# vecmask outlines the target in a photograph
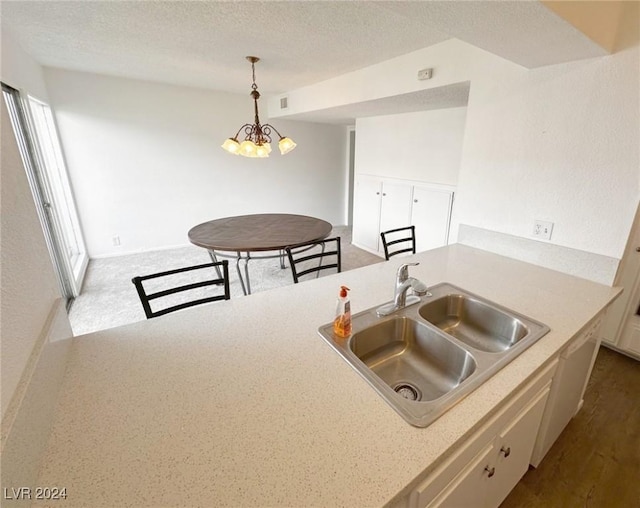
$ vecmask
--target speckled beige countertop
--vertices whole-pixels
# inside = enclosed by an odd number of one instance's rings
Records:
[[[56,501],[54,506],[231,506],[235,507],[276,506],[381,506],[390,500],[496,408],[498,404],[558,352],[590,319],[610,303],[619,290],[461,245],[455,245],[415,255],[411,274],[430,285],[447,281],[551,326],[546,336],[427,428],[419,429],[407,424],[317,333],[318,326],[332,320],[339,285],[349,285],[354,314],[392,299],[395,272],[401,261],[391,261],[234,300],[197,307],[159,318],[75,338],[50,441],[38,485],[67,487],[67,501]]]

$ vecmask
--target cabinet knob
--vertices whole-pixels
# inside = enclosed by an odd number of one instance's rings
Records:
[[[383,192],[382,195],[384,196],[388,195],[387,194]]]
[[[418,202],[418,199],[414,199],[413,202],[416,203]]]
[[[510,447],[505,448],[503,445],[500,450],[500,454],[501,452],[503,454],[505,458],[509,457],[511,451]]]
[[[380,192],[376,192],[376,195],[380,195]]]
[[[490,478],[494,476],[495,472],[495,467],[493,467],[489,468],[488,464],[484,469],[488,474],[487,476]]]
[[[636,252],[640,252],[640,246],[635,248]]]

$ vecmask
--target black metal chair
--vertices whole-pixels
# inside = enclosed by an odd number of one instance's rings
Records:
[[[415,226],[414,225],[406,227],[393,229],[381,233],[385,256],[386,260],[388,260],[393,256],[403,253],[409,253],[416,254]]]
[[[176,269],[149,275],[133,277],[132,281],[136,288],[147,318],[152,318],[182,309],[201,304],[221,300],[228,300],[230,297],[228,261],[224,260],[189,267]],[[174,299],[173,304],[155,311],[151,309],[151,301],[186,291],[191,291],[189,300],[185,301],[185,294],[180,300]],[[223,293],[216,292],[212,297],[211,292],[200,289],[215,285],[223,287]],[[188,278],[178,274],[190,274],[189,280],[200,279],[194,282],[186,283]],[[194,272],[200,270],[201,272],[194,274]],[[142,284],[146,282],[147,288]]]
[[[317,278],[323,270],[336,269],[338,273],[341,272],[341,249],[340,236],[319,241],[316,241],[301,245],[285,248],[292,272],[294,283],[300,282],[300,278],[306,275],[314,273]]]

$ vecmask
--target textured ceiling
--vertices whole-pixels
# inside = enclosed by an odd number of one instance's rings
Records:
[[[2,25],[15,34],[21,45],[43,65],[85,71],[237,92],[249,92],[251,72],[245,56],[254,55],[262,58],[256,69],[258,86],[263,94],[281,92],[316,82],[445,40],[450,36],[431,30],[423,32],[419,24],[372,2],[101,2],[6,2],[2,1]]]
[[[602,49],[537,1],[337,1],[254,2],[250,1],[5,1],[0,2],[1,23],[36,60],[46,66],[237,92],[248,92],[250,83],[250,68],[244,57],[252,54],[262,58],[257,67],[257,82],[263,94],[279,93],[314,83],[455,37],[528,67],[532,67],[605,54]]]
[[[11,33],[25,50],[44,66],[241,93],[249,92],[251,73],[246,54],[261,57],[256,70],[257,83],[263,95],[281,93],[312,84],[453,38],[457,38],[527,67],[535,67],[606,54],[603,49],[536,0],[498,1],[277,1],[1,1],[0,6],[1,28]],[[469,83],[462,84],[298,115],[295,119],[348,124],[358,117],[462,106],[467,102]]]

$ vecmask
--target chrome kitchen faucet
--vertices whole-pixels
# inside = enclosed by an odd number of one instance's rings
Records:
[[[400,266],[397,271],[394,297],[394,301],[380,307],[376,310],[377,316],[386,316],[396,311],[419,302],[421,296],[430,296],[427,285],[413,277],[409,277],[408,267],[419,265],[419,263],[407,263]],[[407,292],[410,287],[415,294],[407,297]]]

